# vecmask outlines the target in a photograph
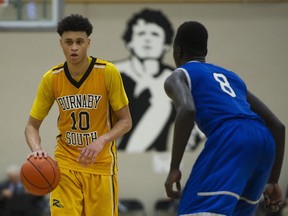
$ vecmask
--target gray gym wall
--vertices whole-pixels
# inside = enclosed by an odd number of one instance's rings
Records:
[[[159,9],[167,15],[176,29],[178,25],[187,20],[198,20],[207,26],[210,35],[207,61],[227,67],[236,72],[247,82],[248,88],[266,103],[288,127],[288,111],[287,95],[288,91],[288,3],[246,3],[249,1],[243,1],[244,3],[152,3],[100,3],[66,3],[64,7],[64,14],[79,13],[88,17],[94,25],[94,31],[91,37],[91,44],[89,54],[109,60],[121,59],[129,55],[121,38],[127,20],[136,12],[144,8],[154,8]],[[0,116],[1,121],[0,152],[1,157],[0,170],[0,178],[5,178],[5,168],[12,163],[22,164],[30,150],[25,144],[24,129],[35,94],[42,74],[52,66],[64,60],[57,33],[53,32],[1,32],[0,34],[1,51],[0,56],[1,73],[0,86],[1,111]],[[154,152],[138,153],[131,153],[119,152],[119,168],[120,198],[131,197],[138,198],[144,202],[149,215],[152,215],[152,210],[155,200],[165,196],[164,183],[167,174],[165,170],[169,165],[169,152],[161,153]],[[45,120],[41,129],[43,147],[52,155],[55,145],[57,111],[55,105],[51,111],[49,117]],[[199,151],[186,153],[184,159],[182,184],[184,185],[193,163]],[[287,148],[280,182],[282,189],[286,189],[288,182],[287,159]],[[165,62],[174,65],[171,50],[165,57]],[[143,133],[143,139],[150,134]],[[159,167],[164,166],[159,171]]]

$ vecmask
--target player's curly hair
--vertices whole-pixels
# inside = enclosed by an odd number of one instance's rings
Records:
[[[204,25],[198,22],[194,21],[187,21],[180,25],[177,31],[174,41],[174,45],[176,45],[180,47],[185,53],[195,56],[206,56],[207,52],[208,36],[208,32]]]
[[[172,26],[169,20],[160,10],[156,10],[148,9],[147,8],[137,13],[128,21],[126,29],[122,36],[122,39],[126,42],[124,43],[128,43],[131,41],[132,35],[132,27],[136,24],[138,20],[142,19],[149,23],[154,23],[163,28],[163,29],[165,33],[165,44],[166,44],[170,45],[172,42],[174,34],[174,31]]]
[[[62,36],[63,33],[69,31],[81,31],[86,32],[87,36],[90,36],[91,32],[92,34],[93,27],[89,20],[81,15],[77,14],[73,14],[64,18],[59,22],[57,27],[57,31],[60,36]]]

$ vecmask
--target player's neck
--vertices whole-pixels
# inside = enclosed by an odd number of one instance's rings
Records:
[[[67,62],[70,75],[74,78],[81,76],[86,72],[89,66],[89,61],[87,60],[89,59],[85,60],[76,64],[70,63]]]
[[[185,55],[181,58],[180,62],[181,60],[181,64],[179,65],[184,64],[191,61],[206,62],[205,57],[206,56],[195,56],[189,55]]]
[[[194,61],[205,62],[206,60],[204,56],[195,56],[191,58],[191,61]]]

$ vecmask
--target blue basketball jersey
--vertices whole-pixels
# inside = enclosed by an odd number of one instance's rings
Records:
[[[192,61],[183,65],[176,70],[183,70],[187,76],[192,95],[194,100],[196,111],[196,122],[199,127],[207,137],[218,127],[227,120],[240,118],[249,119],[254,119],[262,121],[260,117],[250,109],[250,105],[247,101],[247,89],[245,84],[241,78],[233,72],[215,65],[201,62]]]
[[[268,128],[264,126],[264,122],[259,115],[252,111],[247,100],[247,89],[245,83],[238,75],[224,68],[211,64],[193,61],[187,63],[176,69],[176,73],[182,71],[186,74],[188,82],[194,101],[196,112],[196,122],[199,127],[207,136],[207,140],[203,149],[194,164],[191,174],[187,181],[179,205],[178,216],[193,215],[197,213],[215,213],[219,215],[232,216],[252,216],[254,213],[262,193],[271,171],[274,159],[275,149],[273,137]]]

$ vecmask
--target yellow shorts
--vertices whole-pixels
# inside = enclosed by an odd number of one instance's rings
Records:
[[[50,206],[51,216],[118,216],[118,179],[117,175],[107,176],[84,173],[65,169],[61,169],[61,177],[60,182],[56,189],[51,193],[50,198]]]

